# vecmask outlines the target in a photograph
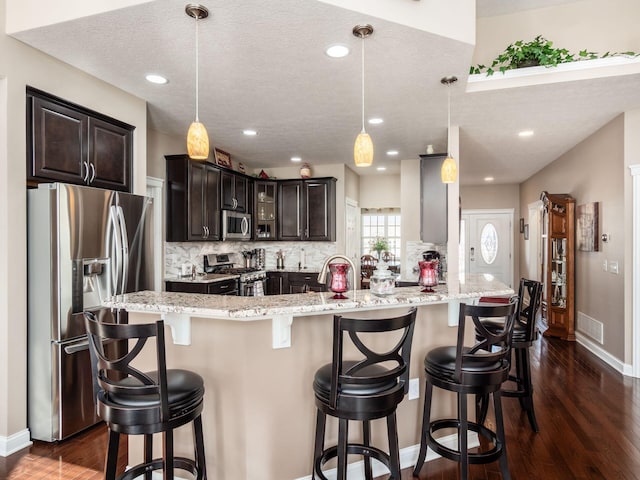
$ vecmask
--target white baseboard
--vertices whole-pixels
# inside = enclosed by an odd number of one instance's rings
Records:
[[[30,437],[30,433],[28,429],[25,429],[7,437],[3,436],[0,436],[0,457],[6,457],[24,448],[29,447],[32,443]]]
[[[419,452],[420,445],[414,445],[400,449],[400,463],[402,469],[413,467],[417,461]],[[347,468],[347,478],[355,480],[364,480],[364,462],[360,461],[349,464]],[[389,473],[388,469],[377,461],[372,461],[373,476],[378,477]],[[457,448],[457,435],[453,434],[439,439],[440,443],[450,448]],[[474,448],[479,446],[478,435],[473,432],[468,432],[468,448]],[[327,480],[336,480],[336,468],[324,471]],[[436,453],[429,449],[427,451],[426,462],[441,458]],[[304,477],[300,477],[294,480],[313,480],[311,474]]]
[[[632,372],[632,366],[624,363],[606,351],[599,345],[586,335],[578,331],[575,332],[577,342],[582,345],[588,350],[620,373],[627,376],[631,376]]]

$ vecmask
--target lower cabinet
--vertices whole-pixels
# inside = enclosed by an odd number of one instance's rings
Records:
[[[267,277],[267,295],[290,294],[298,293],[319,292],[327,291],[327,286],[317,281],[318,272],[268,272]]]
[[[238,279],[230,279],[216,282],[202,283],[177,282],[169,281],[165,282],[166,291],[171,292],[193,293],[208,294],[231,295],[237,295],[238,291]]]

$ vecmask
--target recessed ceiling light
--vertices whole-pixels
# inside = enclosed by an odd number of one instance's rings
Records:
[[[382,166],[380,166],[376,168],[378,172],[379,171],[385,171],[386,169],[386,167]]]
[[[518,136],[523,137],[529,137],[534,135],[534,131],[532,130],[523,130],[518,133]]]
[[[368,121],[369,124],[376,125],[381,124],[385,121],[381,118],[377,117],[373,118],[370,118]]]
[[[150,82],[151,83],[158,84],[163,85],[161,84],[166,84],[168,83],[168,79],[160,75],[154,74],[149,74],[145,76],[146,80]]]
[[[243,134],[247,136],[255,136],[257,135],[257,131],[252,129],[245,129],[244,131],[243,129]]]
[[[398,150],[389,150],[385,153],[389,156],[395,156],[399,154]]]
[[[294,162],[299,162],[301,161],[301,157],[295,156],[293,157],[291,157],[291,161]]]
[[[492,176],[486,176],[488,177],[484,177],[484,181],[486,182],[490,182],[494,181],[494,177]]]
[[[351,52],[347,46],[339,44],[334,44],[326,48],[325,52],[329,57],[336,58],[342,58],[348,55]]]

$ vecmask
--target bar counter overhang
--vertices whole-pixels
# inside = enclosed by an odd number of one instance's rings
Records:
[[[398,410],[398,429],[402,468],[410,466],[417,458],[424,386],[423,359],[427,351],[437,346],[455,344],[457,315],[460,302],[473,303],[480,296],[513,294],[513,290],[490,276],[470,275],[454,285],[439,285],[434,293],[421,293],[421,287],[396,288],[393,296],[374,296],[367,290],[348,291],[344,300],[333,300],[331,292],[255,297],[241,297],[146,291],[117,296],[106,302],[104,306],[127,309],[130,323],[148,322],[163,318],[173,334],[167,337],[167,367],[191,369],[204,377],[206,390],[203,416],[208,476],[214,478],[310,479],[315,421],[315,407],[312,386],[313,376],[317,368],[331,361],[333,314],[364,318],[381,318],[403,313],[411,306],[418,307],[411,359],[410,378],[420,378],[420,397],[416,400],[404,399]],[[456,408],[455,397],[444,394],[434,397],[433,413],[438,416],[452,416]],[[178,431],[175,442],[177,454],[187,454],[191,447],[191,430]],[[130,464],[142,456],[142,442],[132,436],[129,442]],[[385,438],[385,423],[373,421],[372,426],[373,443]],[[327,446],[337,442],[337,421],[327,424]],[[354,424],[349,437],[359,438],[361,434]],[[153,359],[149,358],[144,368],[153,364]]]

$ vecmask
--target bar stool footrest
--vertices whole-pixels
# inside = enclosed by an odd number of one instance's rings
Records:
[[[468,429],[487,439],[493,443],[493,448],[483,452],[472,452],[468,453],[468,460],[470,464],[481,464],[490,463],[498,460],[502,453],[503,449],[503,444],[499,441],[495,432],[480,424],[473,422],[468,422]],[[439,430],[446,428],[453,428],[459,431],[460,427],[460,423],[458,419],[442,419],[431,422],[427,436],[428,446],[436,453],[444,457],[454,461],[460,462],[461,454],[459,450],[455,450],[447,447],[434,438],[433,434]]]
[[[356,455],[367,456],[376,460],[386,466],[389,471],[391,471],[391,463],[390,456],[386,453],[378,448],[361,444],[351,443],[347,445],[347,455]],[[328,480],[321,469],[327,461],[337,457],[338,447],[334,446],[323,451],[321,456],[316,461],[314,466],[315,474],[320,480]]]
[[[148,472],[153,471],[163,470],[164,466],[164,462],[162,458],[154,459],[150,462],[139,464],[131,468],[118,477],[117,480],[132,480],[143,475]],[[183,457],[174,457],[174,470],[182,470],[190,473],[195,479],[202,479],[202,472],[199,472],[197,465],[194,460]]]

